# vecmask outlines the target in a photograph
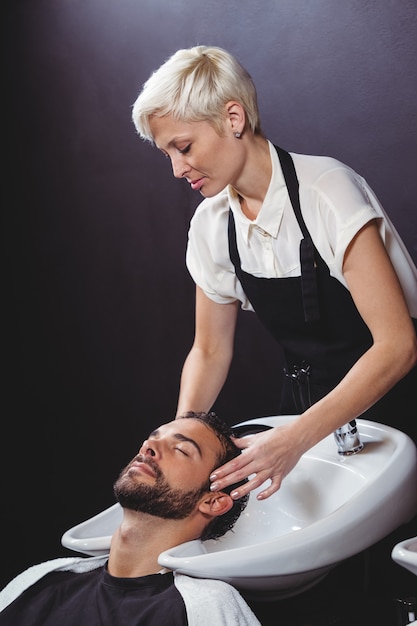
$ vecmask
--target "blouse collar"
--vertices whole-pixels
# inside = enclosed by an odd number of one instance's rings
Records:
[[[229,185],[227,189],[229,204],[233,212],[235,220],[239,223],[239,229],[245,240],[246,244],[248,244],[250,233],[254,228],[275,238],[277,237],[282,217],[285,204],[288,197],[284,178],[280,164],[278,155],[272,143],[268,141],[272,166],[272,173],[270,183],[259,213],[255,220],[251,220],[245,216],[241,209],[238,195],[234,189]]]

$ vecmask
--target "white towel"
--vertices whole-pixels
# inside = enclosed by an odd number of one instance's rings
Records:
[[[211,579],[199,579],[176,573],[175,580],[175,585],[183,597],[186,607],[189,626],[262,626],[258,620],[237,590],[229,584],[223,581]]]

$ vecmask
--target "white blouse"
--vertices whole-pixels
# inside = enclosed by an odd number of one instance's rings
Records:
[[[228,303],[240,299],[243,309],[253,310],[242,289],[229,256],[228,239],[228,212],[231,207],[235,219],[237,243],[243,271],[258,277],[282,278],[300,275],[299,244],[302,234],[292,208],[277,154],[273,144],[269,142],[272,165],[272,175],[269,187],[258,216],[252,221],[242,213],[237,195],[230,186],[212,198],[206,198],[198,207],[190,223],[186,260],[188,269],[195,283],[202,288],[208,297],[218,303]],[[398,233],[365,180],[349,167],[331,157],[303,155],[291,153],[299,182],[300,205],[306,226],[319,253],[329,268],[330,274],[347,287],[342,270],[345,251],[356,234],[370,220],[377,218],[382,239],[400,280],[412,317],[417,318],[417,270]]]

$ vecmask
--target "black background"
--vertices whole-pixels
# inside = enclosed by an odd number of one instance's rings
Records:
[[[32,563],[70,553],[60,546],[62,532],[113,503],[112,482],[152,427],[174,418],[181,367],[194,335],[194,287],[184,265],[188,223],[201,197],[172,176],[168,161],[135,135],[130,109],[145,79],[176,49],[201,43],[226,47],[249,69],[257,86],[264,131],[271,140],[290,151],[335,156],[361,173],[373,187],[413,256],[417,260],[416,171],[417,10],[414,0],[349,0],[337,3],[332,0],[231,0],[227,3],[211,0],[15,0],[3,3],[3,177],[3,346],[1,466],[2,490],[1,535],[5,552],[0,566],[1,584]],[[232,372],[214,408],[231,423],[277,412],[281,355],[251,314],[240,315]]]

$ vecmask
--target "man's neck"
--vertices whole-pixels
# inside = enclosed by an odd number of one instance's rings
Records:
[[[109,573],[113,576],[127,578],[144,576],[158,573],[162,569],[158,562],[158,557],[163,551],[199,536],[199,533],[193,533],[191,527],[182,520],[164,520],[145,514],[128,511],[124,511],[124,519],[119,527],[112,536],[108,568]]]

